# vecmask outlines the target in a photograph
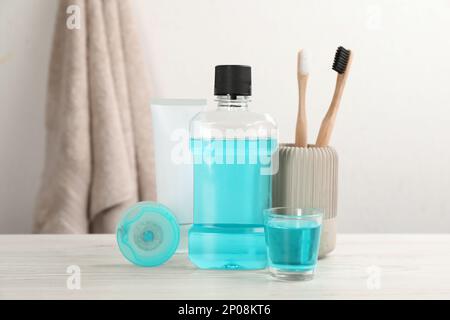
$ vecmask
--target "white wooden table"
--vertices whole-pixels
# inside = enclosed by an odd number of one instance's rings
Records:
[[[381,235],[339,235],[337,249],[327,258],[319,261],[316,278],[309,282],[283,282],[272,279],[266,271],[221,271],[199,270],[192,266],[185,254],[178,253],[164,266],[156,268],[145,268],[135,267],[122,258],[112,235],[0,235],[0,299],[348,299],[369,299],[373,298],[392,299],[450,299],[450,235]],[[72,265],[80,266],[81,274],[81,289],[68,289],[67,284],[68,277],[67,268]]]

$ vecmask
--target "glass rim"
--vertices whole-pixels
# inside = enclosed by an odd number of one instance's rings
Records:
[[[264,215],[272,217],[275,217],[291,219],[314,218],[323,218],[324,213],[323,212],[324,210],[320,208],[312,208],[290,207],[275,207],[273,208],[269,208],[264,210]]]

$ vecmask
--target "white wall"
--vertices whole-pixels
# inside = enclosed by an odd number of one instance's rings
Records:
[[[35,195],[39,184],[39,179],[43,165],[43,158],[45,142],[44,113],[47,71],[57,3],[53,0],[0,0],[0,181],[0,233],[22,233],[31,231]]]
[[[331,0],[308,1],[240,0],[136,0],[137,11],[143,31],[154,95],[161,97],[212,97],[213,65],[230,63],[249,64],[253,66],[254,110],[271,113],[279,123],[282,141],[293,141],[297,98],[295,72],[297,48],[308,47],[314,56],[309,88],[308,107],[311,137],[315,135],[331,98],[335,75],[331,68],[335,48],[340,44],[353,49],[356,55],[332,142],[340,154],[340,173],[339,226],[341,232],[450,232],[450,128],[450,41],[448,35],[450,28],[450,3],[446,1],[394,0],[390,1],[360,0],[335,1]],[[32,207],[43,160],[44,131],[43,122],[46,74],[55,5],[54,0],[0,0],[0,57],[11,54],[0,66],[0,145],[1,151],[0,232],[26,232],[30,231]]]

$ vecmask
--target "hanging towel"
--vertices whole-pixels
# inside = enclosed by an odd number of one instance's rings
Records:
[[[137,30],[132,15],[131,0],[61,0],[58,10],[49,74],[46,116],[46,154],[45,165],[35,213],[34,231],[38,233],[112,233],[124,209],[139,200],[156,200],[148,85]],[[79,19],[77,27],[70,27],[68,20]]]

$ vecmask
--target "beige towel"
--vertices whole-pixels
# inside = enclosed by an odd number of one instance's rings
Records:
[[[124,209],[138,200],[155,200],[154,169],[148,87],[143,59],[136,28],[133,20],[130,0],[60,0],[49,74],[46,120],[47,133],[45,166],[35,214],[35,233],[113,233],[119,218]],[[67,19],[78,13],[73,11],[66,12],[67,8],[74,5],[80,12],[80,29],[67,28]]]

